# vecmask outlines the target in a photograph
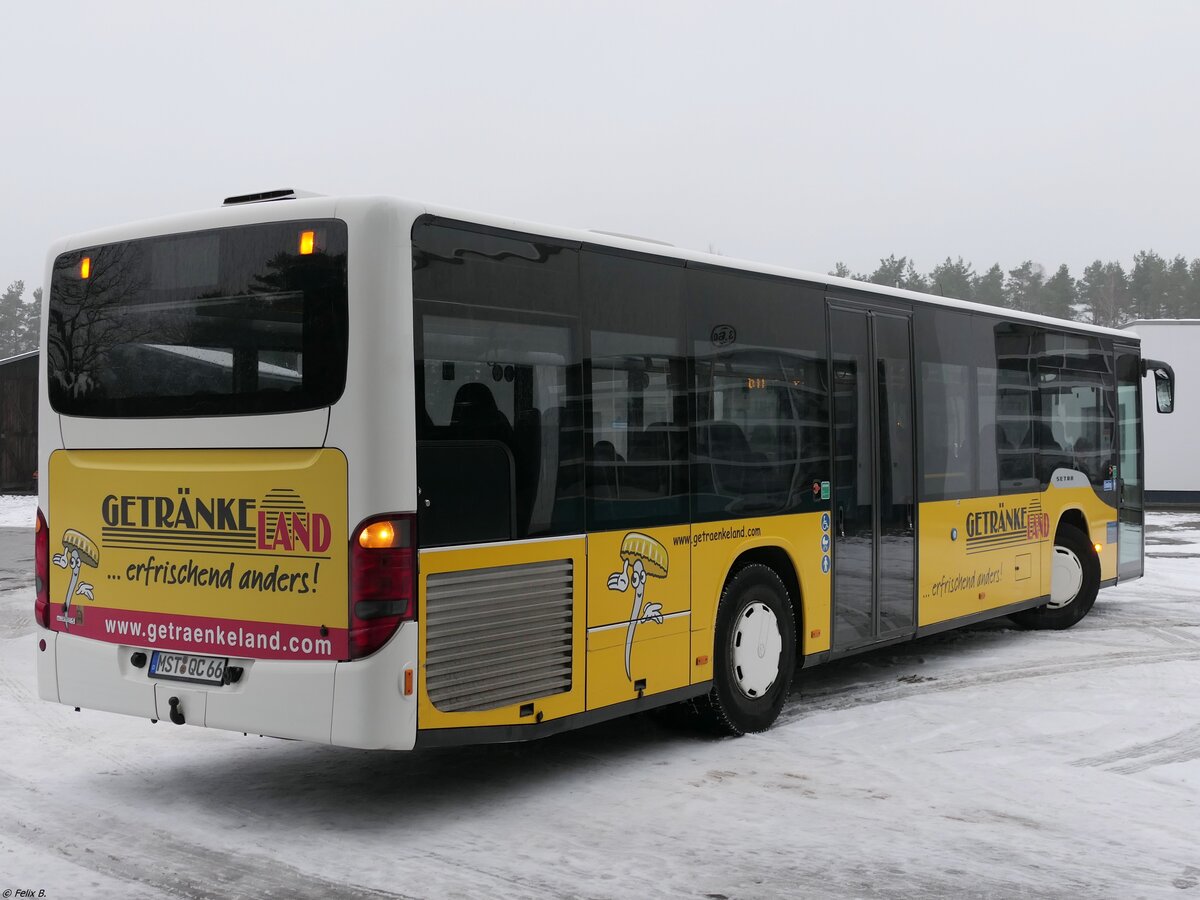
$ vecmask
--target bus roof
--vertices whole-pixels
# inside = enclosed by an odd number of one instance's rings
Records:
[[[658,256],[809,282],[843,290],[869,293],[1045,326],[1136,340],[1136,333],[947,297],[885,286],[754,261],[676,247],[660,241],[614,233],[544,224],[390,196],[348,196],[294,195],[278,200],[230,205],[125,224],[71,236],[56,242],[49,251],[48,268],[60,252],[85,246],[193,230],[289,219],[295,217],[336,217],[338,209],[386,204],[414,218],[422,214],[499,229],[543,236],[569,242],[605,246]]]

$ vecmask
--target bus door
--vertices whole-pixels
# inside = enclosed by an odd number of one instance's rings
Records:
[[[832,650],[838,652],[915,632],[915,500],[911,314],[898,310],[876,310],[831,304],[829,317],[833,399],[831,420],[834,461]]]
[[[1118,580],[1140,577],[1143,573],[1144,531],[1143,478],[1141,379],[1141,361],[1136,347],[1117,344],[1114,349],[1116,356],[1118,427],[1117,431],[1118,461],[1116,474],[1118,505]]]

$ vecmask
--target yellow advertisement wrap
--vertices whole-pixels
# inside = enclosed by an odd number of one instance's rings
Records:
[[[589,709],[685,686],[690,682],[691,557],[688,525],[589,534],[588,603],[587,701]]]
[[[49,519],[52,561],[49,588],[54,610],[51,626],[80,636],[153,648],[225,656],[284,659],[345,659],[348,652],[346,458],[336,450],[59,451],[51,455]]]
[[[712,651],[717,608],[725,580],[735,561],[745,553],[757,550],[784,553],[796,572],[800,596],[793,596],[801,653],[814,654],[830,649],[831,593],[831,525],[829,512],[811,512],[802,514],[740,519],[722,522],[697,523],[692,526],[693,606],[693,649],[695,657],[705,661],[693,668],[693,682],[712,679]]]
[[[524,725],[589,711],[706,682],[712,678],[714,627],[722,587],[735,561],[745,553],[785,554],[797,573],[797,618],[805,654],[829,649],[830,587],[830,529],[828,512],[683,525],[627,529],[566,538],[423,550],[420,559],[420,659],[419,722],[422,729]],[[557,643],[546,645],[547,633]]]
[[[1116,511],[1100,500],[1090,486],[1060,488],[1052,485],[1046,492],[924,503],[920,509],[918,624],[922,627],[1049,595],[1050,591],[1050,555],[1058,523],[1067,510],[1077,511],[1089,524],[1090,538],[1100,546],[1101,580],[1116,576]]]

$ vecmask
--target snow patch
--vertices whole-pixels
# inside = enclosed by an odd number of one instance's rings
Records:
[[[30,495],[0,495],[0,527],[19,527],[32,529],[35,523],[37,506],[37,497]]]

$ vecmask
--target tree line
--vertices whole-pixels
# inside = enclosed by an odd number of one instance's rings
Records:
[[[1095,260],[1076,278],[1064,263],[1048,276],[1044,266],[1029,260],[1006,272],[998,263],[981,273],[961,258],[947,258],[926,274],[919,271],[911,257],[888,255],[872,273],[854,273],[840,261],[829,274],[836,276],[1094,324],[1115,327],[1137,319],[1166,318],[1200,318],[1200,258],[1189,260],[1180,254],[1168,260],[1151,250],[1138,252],[1128,273],[1120,263]],[[38,287],[27,300],[23,280],[12,281],[0,297],[0,359],[37,349],[42,290]]]
[[[23,280],[17,280],[9,284],[0,298],[0,359],[16,355],[37,349],[38,345],[42,292],[42,288],[35,289],[28,300],[24,297],[25,287]]]
[[[1094,261],[1076,278],[1063,263],[1050,276],[1042,265],[1029,260],[1006,272],[996,263],[980,274],[971,263],[948,257],[928,273],[921,273],[909,257],[890,255],[870,274],[854,273],[839,261],[831,275],[1115,328],[1137,319],[1170,318],[1200,318],[1200,258],[1189,260],[1180,254],[1169,260],[1151,250],[1138,252],[1128,273],[1119,262]]]

